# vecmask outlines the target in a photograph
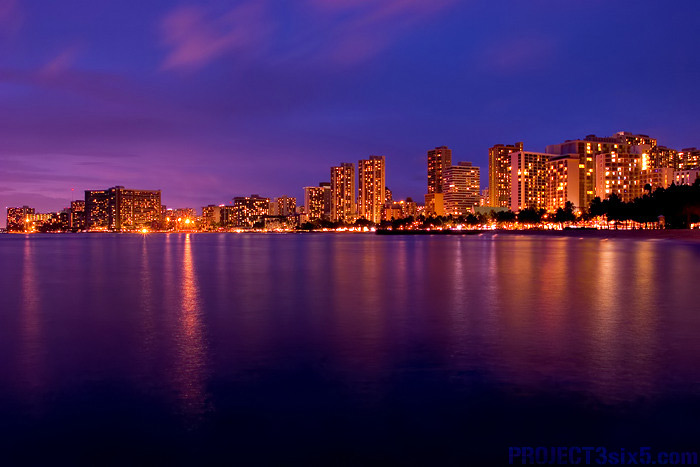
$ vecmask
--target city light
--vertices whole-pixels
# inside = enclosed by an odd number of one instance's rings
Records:
[[[522,142],[511,145],[496,145],[489,149],[489,187],[480,193],[480,169],[467,162],[452,163],[452,150],[443,145],[427,152],[427,192],[422,205],[409,198],[396,201],[386,184],[386,156],[370,156],[355,163],[342,163],[330,169],[331,181],[304,187],[304,205],[298,206],[296,198],[288,196],[270,198],[257,195],[233,197],[231,204],[212,204],[202,207],[200,216],[194,208],[167,209],[161,204],[161,190],[135,190],[119,186],[85,192],[85,200],[73,200],[70,207],[56,213],[38,213],[29,206],[7,208],[7,232],[137,232],[141,233],[178,231],[247,232],[336,231],[340,232],[415,231],[464,231],[502,229],[560,230],[564,228],[664,228],[672,225],[695,229],[699,223],[694,214],[686,219],[668,221],[661,211],[632,215],[635,201],[644,197],[663,196],[663,190],[691,190],[700,175],[700,150],[693,148],[677,151],[658,145],[657,140],[646,135],[619,132],[609,137],[586,136],[584,140],[571,140],[548,146],[545,153],[526,151]],[[606,203],[611,199],[629,206],[626,216],[610,215]],[[594,211],[591,207],[595,198],[602,203],[603,211]],[[696,207],[687,207],[686,212],[695,213]]]

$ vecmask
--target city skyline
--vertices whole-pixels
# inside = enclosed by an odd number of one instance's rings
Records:
[[[538,224],[530,214],[539,218],[547,212],[558,225],[572,216],[585,220],[586,215],[600,216],[600,202],[637,203],[644,195],[648,198],[674,185],[695,185],[700,176],[700,151],[696,147],[679,150],[662,145],[652,136],[621,131],[609,136],[588,135],[583,138],[547,146],[547,153],[525,151],[522,142],[511,145],[498,144],[489,149],[489,187],[480,193],[480,168],[467,161],[452,163],[452,149],[444,145],[426,151],[426,184],[425,205],[418,206],[409,196],[404,200],[395,199],[386,182],[386,156],[373,155],[354,163],[344,162],[330,168],[330,182],[320,182],[317,187],[304,186],[304,205],[297,205],[297,198],[286,196],[268,197],[257,194],[235,197],[227,204],[209,204],[201,208],[201,217],[193,207],[168,207],[162,203],[161,190],[141,190],[117,186],[107,189],[85,190],[85,201],[71,201],[71,207],[55,213],[37,213],[34,207],[24,205],[7,208],[7,231],[119,231],[244,229],[293,230],[315,222],[314,228],[334,222],[342,229],[358,220],[360,228],[403,219],[421,214],[423,218],[448,216],[463,224],[469,215],[471,224],[491,209],[492,221],[497,221],[504,210],[510,211],[508,219],[528,220],[524,224]],[[648,225],[651,210],[642,216],[638,206],[636,218]],[[408,220],[415,229],[421,222]]]
[[[1,0],[0,5],[0,95],[6,111],[0,119],[0,206],[30,204],[41,211],[59,210],[70,202],[71,191],[118,185],[160,189],[168,206],[200,206],[252,193],[302,197],[302,188],[327,179],[327,168],[343,160],[356,161],[371,154],[386,154],[388,184],[397,199],[423,196],[424,150],[446,143],[456,158],[486,169],[488,147],[524,140],[527,151],[543,152],[547,145],[592,133],[606,135],[622,130],[651,134],[672,148],[697,147],[698,117],[694,111],[700,92],[694,84],[700,65],[694,46],[699,11],[696,2],[679,2],[671,9],[654,2],[619,3],[542,1],[535,4],[476,3],[445,0],[431,3],[404,0],[329,2],[313,0],[287,5],[277,2],[173,4],[155,0],[136,9],[120,4],[66,2],[38,7],[21,0]],[[631,34],[619,25],[620,16],[629,24],[659,34]]]

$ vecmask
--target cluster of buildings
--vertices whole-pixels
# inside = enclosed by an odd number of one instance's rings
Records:
[[[677,184],[692,184],[700,173],[700,149],[690,148],[679,151],[658,145],[657,140],[648,136],[621,132],[609,137],[588,136],[584,138],[547,146],[544,153],[525,150],[521,142],[510,145],[497,144],[489,149],[489,185],[480,192],[480,169],[469,162],[452,163],[452,151],[444,145],[427,151],[427,191],[424,205],[419,205],[411,199],[396,201],[386,184],[386,157],[374,155],[355,163],[343,163],[330,168],[330,181],[304,187],[304,205],[298,205],[295,197],[283,196],[272,199],[255,195],[233,198],[230,205],[204,205],[199,216],[193,208],[169,209],[161,203],[161,190],[135,190],[117,186],[102,190],[86,190],[84,199],[72,201],[70,207],[56,213],[37,213],[29,206],[7,208],[7,230],[23,232],[42,231],[146,231],[247,230],[252,229],[285,230],[311,223],[328,223],[352,224],[361,219],[371,223],[417,216],[462,216],[470,213],[509,209],[515,212],[525,208],[543,209],[552,212],[570,202],[579,209],[586,209],[595,196],[604,199],[616,193],[625,203],[641,196],[645,190]]]
[[[361,218],[375,224],[387,219],[417,215],[418,205],[410,200],[393,203],[391,192],[386,186],[386,161],[384,156],[372,156],[357,163],[357,173],[355,163],[344,163],[330,169],[330,182],[322,182],[317,186],[304,187],[304,205],[298,206],[296,197],[282,196],[273,199],[256,195],[233,198],[231,204],[203,206],[199,216],[193,208],[169,209],[161,203],[161,190],[136,190],[118,186],[102,190],[86,190],[84,200],[72,201],[70,207],[56,213],[42,214],[27,206],[7,208],[7,230],[13,232],[56,231],[106,231],[141,232],[159,230],[173,231],[224,230],[246,230],[250,229],[281,230],[291,229],[309,222],[322,221],[350,224]]]
[[[645,189],[666,188],[672,184],[693,184],[700,171],[700,149],[689,148],[678,151],[658,144],[657,140],[646,135],[619,132],[609,137],[598,137],[590,134],[584,138],[547,146],[545,153],[525,151],[521,142],[511,145],[495,145],[489,149],[489,183],[488,192],[484,197],[484,205],[499,208],[507,208],[515,212],[525,208],[543,209],[553,211],[564,206],[567,201],[581,209],[586,209],[595,197],[604,199],[614,194],[626,203],[642,196]]]

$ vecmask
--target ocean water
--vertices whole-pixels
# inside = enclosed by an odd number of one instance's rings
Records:
[[[570,233],[563,235],[376,236],[365,234],[124,234],[0,235],[0,459],[1,465],[439,465],[506,464],[509,446],[606,446],[612,449],[649,446],[654,450],[700,450],[700,237],[694,233]]]

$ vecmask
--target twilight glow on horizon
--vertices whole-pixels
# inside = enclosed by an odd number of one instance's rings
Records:
[[[621,130],[652,135],[662,144],[678,149],[700,145],[700,40],[700,4],[695,0],[673,2],[580,0],[562,1],[353,0],[131,1],[122,0],[41,2],[26,0],[0,0],[0,201],[1,207],[28,204],[40,211],[60,210],[85,190],[121,185],[141,189],[162,189],[164,204],[174,208],[226,203],[237,195],[301,196],[302,187],[329,180],[329,167],[378,154],[387,156],[387,184],[397,198],[421,198],[426,189],[425,152],[434,146],[449,145],[455,161],[470,161],[482,168],[482,186],[487,185],[488,147],[524,140],[526,150],[543,151],[545,146],[594,133],[605,137]]]

